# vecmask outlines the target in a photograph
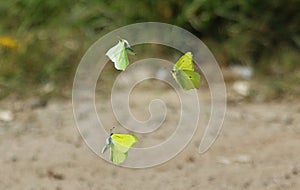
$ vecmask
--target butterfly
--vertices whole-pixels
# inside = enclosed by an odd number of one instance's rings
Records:
[[[103,147],[102,152],[103,154],[109,147],[110,149],[110,159],[114,164],[118,165],[122,163],[126,160],[128,153],[129,149],[137,142],[138,142],[138,138],[134,135],[130,134],[117,134],[111,133],[109,137],[106,140],[106,145]]]
[[[121,70],[124,71],[129,64],[127,53],[134,55],[136,54],[129,44],[127,40],[123,39],[120,39],[118,43],[107,51],[106,54],[114,64],[114,65],[117,70]]]
[[[172,75],[178,84],[185,90],[189,90],[191,89],[198,88],[198,87],[200,83],[200,75],[196,72],[194,70],[194,66],[192,60],[192,53],[190,52],[188,52],[180,58],[176,63],[171,71]]]

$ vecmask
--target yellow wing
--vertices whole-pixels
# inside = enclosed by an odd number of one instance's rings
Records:
[[[121,152],[127,152],[137,141],[138,143],[138,140],[136,136],[131,134],[114,134],[111,136],[112,142],[115,146],[120,146],[120,150],[124,150]]]
[[[129,152],[121,152],[124,151],[119,149],[122,147],[118,146],[117,146],[113,144],[112,144],[110,150],[110,159],[114,164],[118,165],[122,163],[126,160],[128,153]]]
[[[179,70],[172,74],[176,81],[184,90],[188,90],[198,88],[198,87],[200,83],[200,76],[197,72],[191,71],[187,71]]]
[[[129,149],[138,141],[137,137],[131,134],[114,134],[112,135],[111,136],[112,142],[110,155],[110,159],[114,164],[118,165],[122,163],[126,160]]]
[[[188,52],[180,58],[176,63],[174,67],[175,70],[181,70],[194,71],[194,66],[192,60],[192,53],[190,52]]]

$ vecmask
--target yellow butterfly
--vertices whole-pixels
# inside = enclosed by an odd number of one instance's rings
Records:
[[[114,164],[118,165],[122,163],[126,160],[128,153],[129,149],[137,142],[138,142],[138,138],[134,135],[130,134],[117,134],[111,133],[109,137],[106,140],[106,144],[102,150],[102,154],[103,153],[109,148],[110,148],[110,159]]]
[[[192,53],[190,52],[188,52],[180,58],[176,63],[171,71],[172,75],[178,84],[185,90],[189,90],[191,89],[198,88],[198,87],[200,83],[200,75],[196,72],[194,70],[194,66],[192,60]]]

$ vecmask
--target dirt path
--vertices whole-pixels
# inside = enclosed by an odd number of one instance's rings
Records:
[[[114,166],[101,159],[88,148],[80,136],[73,120],[72,105],[70,100],[50,100],[46,107],[30,109],[30,100],[23,101],[12,98],[8,98],[0,102],[2,110],[11,110],[15,118],[9,122],[0,121],[0,189],[11,190],[49,190],[54,189],[58,190],[95,189],[107,190],[124,189],[158,189],[167,190],[198,189],[221,190],[250,189],[256,190],[265,189],[289,189],[294,190],[300,188],[300,104],[296,101],[288,101],[265,103],[232,102],[228,104],[227,113],[222,131],[218,139],[211,149],[202,156],[197,153],[201,131],[193,139],[186,149],[173,159],[162,165],[146,169],[128,169]],[[105,112],[105,122],[113,126],[116,122],[111,113]],[[148,138],[146,144],[157,142]],[[137,114],[142,110],[132,111]]]

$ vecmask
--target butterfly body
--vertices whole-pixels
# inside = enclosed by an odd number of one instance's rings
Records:
[[[196,72],[194,70],[194,66],[192,60],[192,56],[191,52],[188,52],[180,58],[176,63],[171,71],[172,75],[176,81],[184,90],[188,90],[196,88],[198,88],[198,87],[200,83],[200,75]]]
[[[129,63],[127,52],[128,53],[132,55],[136,55],[135,54],[133,50],[127,40],[123,39],[119,40],[118,44],[109,49],[106,54],[114,64],[115,68],[118,70],[125,70]]]
[[[138,142],[138,140],[136,136],[131,134],[116,134],[112,133],[106,140],[106,144],[102,151],[103,154],[109,147],[110,149],[110,159],[114,164],[118,165],[124,162],[126,159],[127,158],[129,149],[137,142]]]

